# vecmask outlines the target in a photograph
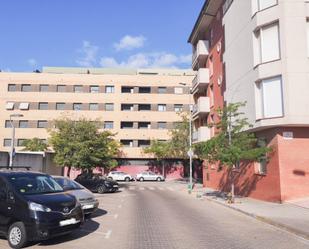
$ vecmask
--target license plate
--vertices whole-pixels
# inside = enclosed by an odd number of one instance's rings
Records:
[[[94,207],[94,205],[92,204],[88,204],[90,205],[86,205],[82,206],[82,209],[90,209]]]
[[[70,218],[72,219],[68,219],[66,220],[60,221],[60,226],[63,226],[75,224],[79,222],[79,221],[74,218]]]
[[[114,188],[118,188],[118,185],[113,185]]]

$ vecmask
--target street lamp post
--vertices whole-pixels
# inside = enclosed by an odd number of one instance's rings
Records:
[[[192,114],[191,97],[191,89],[190,87],[189,94],[189,114],[189,148],[188,152],[189,160],[189,181],[188,190],[189,194],[191,194],[193,186],[192,173],[192,159],[193,155],[192,144]],[[179,83],[180,85],[184,86],[188,85],[185,83]]]
[[[21,114],[11,114],[10,117],[10,125],[12,129],[11,142],[10,157],[9,164],[9,168],[12,169],[13,165],[13,156],[14,152],[15,138],[15,127],[12,121],[12,118],[15,117],[23,117],[23,115]]]

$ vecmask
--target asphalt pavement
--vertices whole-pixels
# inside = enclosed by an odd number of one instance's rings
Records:
[[[71,235],[40,243],[33,243],[27,248],[34,249],[50,248],[65,249],[164,249],[265,249],[309,249],[309,241],[285,231],[269,225],[210,201],[198,199],[188,195],[180,184],[164,182],[159,183],[155,182],[148,183],[132,182],[133,183],[123,183],[120,193],[97,195],[101,207],[91,220],[86,221],[82,228]],[[0,249],[9,248],[6,241],[0,239]]]

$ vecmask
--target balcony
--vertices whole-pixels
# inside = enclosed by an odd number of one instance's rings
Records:
[[[209,128],[205,126],[201,126],[203,127],[199,127],[197,131],[193,132],[193,134],[192,139],[193,143],[202,142],[206,141],[210,139],[210,128]]]
[[[192,82],[192,90],[193,94],[197,93],[202,90],[207,88],[207,87],[209,83],[209,69],[207,68],[200,68],[197,73],[195,77]]]
[[[199,99],[198,97],[197,103],[193,106],[192,115],[193,119],[195,119],[199,116],[205,115],[209,113],[210,111],[210,101],[209,97],[200,97]]]
[[[203,40],[199,40],[194,50],[192,57],[192,66],[193,70],[198,70],[200,64],[201,65],[205,65],[207,58],[207,57],[209,54],[209,41]]]

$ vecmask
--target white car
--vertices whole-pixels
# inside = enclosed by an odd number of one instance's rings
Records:
[[[128,182],[134,180],[134,178],[130,175],[124,172],[118,171],[113,171],[109,172],[109,173],[107,177],[110,179],[117,181],[124,181]]]
[[[143,172],[136,175],[136,180],[141,181],[163,181],[165,180],[164,176],[160,175],[161,174],[156,174],[152,172]]]

